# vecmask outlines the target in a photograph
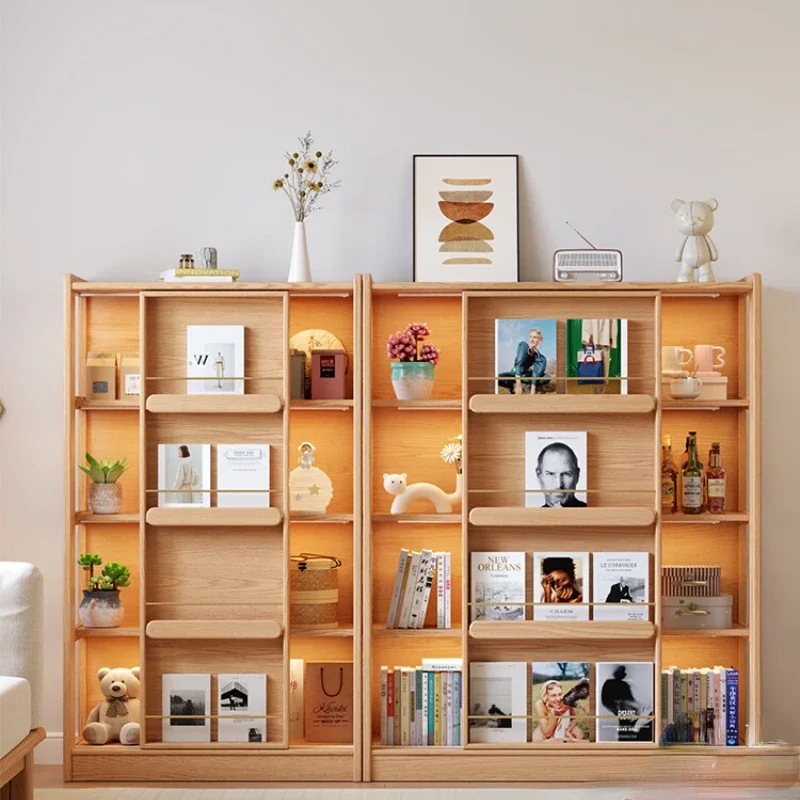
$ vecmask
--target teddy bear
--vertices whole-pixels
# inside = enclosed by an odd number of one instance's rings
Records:
[[[710,263],[718,260],[718,250],[708,234],[714,226],[714,212],[718,207],[718,201],[712,198],[705,201],[686,201],[676,198],[671,201],[671,210],[675,213],[678,230],[684,237],[676,252],[675,260],[681,264],[677,280],[679,282],[694,282],[694,270],[698,269],[698,282],[714,282],[715,277]]]
[[[446,493],[440,488],[432,484],[423,482],[407,484],[407,473],[393,474],[384,473],[383,478],[384,491],[396,496],[389,511],[393,514],[405,513],[414,500],[427,500],[433,503],[436,513],[451,513],[453,505],[461,500],[461,475],[457,475],[457,483],[456,490],[451,493]]]
[[[124,745],[138,745],[140,736],[140,702],[138,698],[140,687],[140,669],[137,665],[131,669],[102,667],[96,675],[105,700],[92,709],[82,733],[83,739],[90,744],[100,745],[117,740]]]

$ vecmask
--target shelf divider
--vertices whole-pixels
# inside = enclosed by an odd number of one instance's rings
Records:
[[[175,640],[180,639],[225,640],[229,639],[244,640],[277,639],[282,636],[283,630],[281,623],[274,620],[153,620],[146,625],[146,635],[152,639]]]
[[[734,512],[723,514],[711,514],[707,513],[697,514],[683,514],[679,513],[662,515],[661,520],[662,524],[714,524],[730,522],[737,523],[748,523],[750,520],[749,512]]]
[[[556,413],[575,414],[646,414],[655,411],[655,401],[653,396],[644,394],[610,395],[556,394],[524,395],[475,394],[469,399],[469,408],[473,413],[514,414],[552,414]]]
[[[80,511],[75,513],[75,524],[139,524],[140,518],[139,513],[113,514],[94,514],[88,511]]]
[[[256,508],[221,508],[215,507],[205,508],[155,507],[147,511],[146,518],[147,524],[158,527],[195,526],[201,527],[236,526],[259,526],[272,527],[280,525],[282,518],[280,510],[274,507]]]
[[[283,400],[276,394],[234,394],[222,395],[154,394],[147,397],[145,406],[147,411],[168,414],[259,413],[276,413],[282,410]]]
[[[392,408],[410,410],[460,410],[462,407],[462,399],[440,399],[418,400],[379,399],[372,401],[372,407],[379,408]]]
[[[469,522],[476,527],[591,527],[611,526],[623,528],[651,526],[655,521],[655,511],[647,507],[617,507],[553,508],[495,507],[476,507],[470,511]]]
[[[654,638],[656,630],[654,623],[647,621],[549,621],[526,620],[522,621],[475,621],[469,625],[469,636],[475,639],[494,640],[511,640],[590,641],[633,640],[646,641]]]
[[[403,524],[460,524],[462,520],[462,514],[449,514],[444,513],[440,514],[372,514],[372,523],[381,522],[389,522]]]

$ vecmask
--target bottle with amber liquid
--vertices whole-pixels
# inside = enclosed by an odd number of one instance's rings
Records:
[[[672,456],[671,437],[667,435],[663,438],[662,451],[661,478],[661,508],[662,514],[672,514],[677,512],[678,508],[678,474],[673,465]]]
[[[726,510],[726,473],[721,463],[720,443],[713,443],[709,452],[709,465],[706,471],[705,479],[706,487],[706,509],[709,513],[724,514]]]
[[[704,475],[703,466],[698,457],[696,432],[689,431],[688,457],[682,472],[682,496],[681,509],[684,514],[700,514],[704,512]]]

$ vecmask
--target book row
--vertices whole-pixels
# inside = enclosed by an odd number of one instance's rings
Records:
[[[436,613],[436,627],[442,629],[451,629],[451,552],[436,552],[426,549],[417,552],[401,548],[387,620],[387,628],[416,629],[423,628],[435,583]]]

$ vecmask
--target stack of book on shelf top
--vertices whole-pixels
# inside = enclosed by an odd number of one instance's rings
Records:
[[[164,270],[159,273],[159,280],[165,282],[206,282],[219,283],[224,282],[228,283],[238,281],[240,275],[239,270],[226,269],[186,268],[171,268],[173,269]]]
[[[685,669],[670,666],[662,671],[661,682],[663,716],[665,725],[675,724],[675,739],[680,742],[725,746],[737,746],[739,742],[739,678],[738,669],[721,666]]]
[[[387,629],[423,629],[435,579],[436,589],[436,627],[442,629],[451,629],[451,554],[447,552],[435,552],[425,549],[420,552],[401,549],[387,622]]]
[[[461,735],[461,716],[463,697],[462,674],[462,659],[423,659],[422,665],[415,668],[396,666],[391,670],[386,666],[381,666],[381,745],[396,746],[460,746],[462,742]]]

